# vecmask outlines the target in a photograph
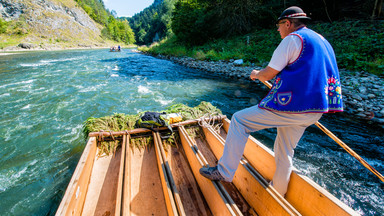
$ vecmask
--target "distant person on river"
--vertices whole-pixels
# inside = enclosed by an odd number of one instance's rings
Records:
[[[118,51],[120,52],[121,50],[121,48],[119,44],[118,46],[114,46],[110,48],[110,50],[111,52]]]
[[[254,69],[249,76],[253,80],[267,81],[275,78],[271,89],[265,98],[261,100],[259,104],[237,112],[232,117],[223,154],[216,167],[204,167],[200,169],[201,175],[212,180],[217,180],[231,182],[233,179],[243,153],[249,134],[256,131],[268,128],[277,128],[277,135],[274,145],[276,168],[271,184],[282,196],[286,194],[293,166],[292,159],[294,154],[294,150],[307,127],[317,122],[321,117],[323,113],[336,112],[343,112],[343,106],[339,73],[334,52],[329,42],[316,32],[306,27],[306,23],[310,19],[300,7],[292,6],[283,11],[276,23],[279,32],[283,40],[275,50],[267,67],[259,71]]]

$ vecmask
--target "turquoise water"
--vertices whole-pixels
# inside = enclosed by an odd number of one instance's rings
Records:
[[[85,141],[82,135],[82,124],[89,116],[98,117],[120,113],[134,114],[146,110],[160,110],[175,103],[183,103],[194,107],[202,101],[209,101],[230,116],[236,111],[257,103],[266,93],[251,82],[234,80],[183,67],[170,62],[139,54],[128,50],[118,53],[111,53],[106,50],[73,50],[71,51],[37,52],[20,53],[0,57],[0,195],[0,215],[54,215],[84,147]],[[302,172],[360,213],[366,215],[384,215],[384,185],[336,144],[314,127],[310,127],[297,148],[294,160],[295,166]],[[321,122],[333,131],[380,172],[384,173],[383,143],[384,139],[382,131],[349,121],[338,116],[323,117]],[[275,135],[275,129],[270,129],[254,134],[271,148]]]

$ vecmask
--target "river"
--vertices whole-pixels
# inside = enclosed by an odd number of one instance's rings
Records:
[[[76,166],[86,142],[82,134],[82,124],[89,117],[99,117],[119,113],[134,114],[145,110],[159,111],[175,103],[183,103],[194,107],[202,101],[207,101],[218,107],[229,117],[238,110],[254,105],[266,95],[265,90],[260,90],[253,82],[235,80],[184,67],[171,62],[133,52],[128,49],[121,52],[111,52],[101,50],[72,50],[17,53],[13,55],[0,56],[0,209],[0,215],[54,215]],[[332,140],[314,126],[308,128],[295,151],[294,164],[299,171],[316,182],[345,203],[363,215],[384,215],[384,184]],[[353,122],[338,115],[324,115],[320,121],[380,172],[384,174],[384,132],[366,124]],[[253,134],[272,149],[276,129],[268,129]]]

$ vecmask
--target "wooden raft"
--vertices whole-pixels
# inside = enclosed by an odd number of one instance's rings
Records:
[[[98,151],[96,137],[99,133],[91,134],[61,203],[55,215],[227,215],[358,215],[357,213],[310,180],[293,172],[286,197],[282,197],[273,187],[268,184],[272,177],[275,167],[273,153],[250,135],[245,151],[244,157],[241,161],[232,183],[227,183],[208,180],[199,174],[199,168],[206,166],[215,166],[222,153],[227,131],[229,127],[230,121],[224,117],[214,119],[223,122],[223,128],[216,132],[211,126],[200,127],[195,120],[172,125],[178,133],[180,140],[175,146],[165,145],[158,132],[152,132],[146,129],[137,129],[126,132],[113,132],[114,137],[121,136],[121,146],[114,155],[98,157]],[[131,136],[143,133],[152,136],[155,146],[140,150],[131,147]],[[192,131],[200,128],[203,136],[191,136]]]

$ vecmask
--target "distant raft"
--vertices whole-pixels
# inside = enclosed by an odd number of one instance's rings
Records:
[[[121,47],[119,46],[114,46],[110,48],[110,52],[120,52],[121,51]]]
[[[90,132],[88,141],[86,146],[58,209],[56,215],[359,215],[355,211],[343,203],[311,180],[295,172],[292,173],[287,193],[284,199],[269,183],[272,178],[276,167],[273,154],[268,148],[251,136],[249,137],[245,152],[232,183],[227,183],[208,180],[199,174],[199,169],[204,166],[215,166],[224,149],[224,143],[230,123],[226,116],[216,115],[172,124],[174,135],[166,140],[162,139],[160,135],[167,127],[161,128],[156,131],[140,128],[131,130]],[[116,142],[114,154],[100,154],[101,143],[108,141]]]

